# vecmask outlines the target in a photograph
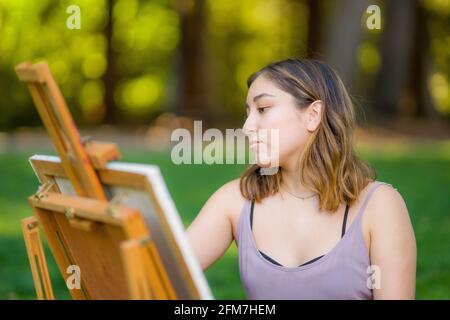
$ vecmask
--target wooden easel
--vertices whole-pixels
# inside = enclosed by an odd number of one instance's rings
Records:
[[[39,190],[28,199],[36,217],[29,217],[22,220],[22,228],[36,292],[38,299],[54,299],[54,295],[43,248],[39,233],[39,224],[43,230],[52,253],[64,278],[68,280],[67,268],[75,263],[81,264],[84,271],[79,289],[70,290],[73,299],[177,299],[175,292],[162,262],[160,255],[138,210],[115,204],[113,199],[108,199],[100,181],[98,172],[104,169],[108,161],[120,159],[120,153],[115,144],[93,141],[83,141],[80,136],[62,95],[45,62],[34,64],[26,62],[16,66],[15,70],[20,80],[26,82],[39,114],[61,160],[61,164],[75,191],[77,196],[63,195],[52,179],[43,177]]]

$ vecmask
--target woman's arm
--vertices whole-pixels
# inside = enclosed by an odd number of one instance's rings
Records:
[[[376,190],[371,201],[369,201],[368,207],[370,231],[370,257],[374,276],[381,279],[373,279],[373,291],[374,299],[415,299],[416,267],[416,242],[411,222],[406,205],[401,195],[393,188],[389,186],[383,185]]]
[[[188,228],[187,231],[188,238],[196,256],[203,270],[207,269],[213,263],[222,256],[230,245],[233,239],[233,233],[231,217],[237,207],[236,205],[239,201],[240,197],[240,193],[236,194],[239,190],[239,180],[233,180],[220,188],[210,197],[194,220]]]

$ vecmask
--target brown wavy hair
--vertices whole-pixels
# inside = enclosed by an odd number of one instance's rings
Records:
[[[317,60],[307,59],[289,59],[271,63],[250,76],[247,82],[248,87],[261,75],[272,81],[277,87],[293,96],[299,109],[306,109],[313,101],[320,100],[324,105],[321,121],[317,129],[311,134],[299,159],[300,177],[301,183],[314,192],[318,194],[320,209],[335,212],[341,203],[352,205],[364,187],[371,181],[376,180],[376,174],[373,168],[361,160],[355,155],[353,147],[353,134],[356,123],[354,105],[342,81],[335,71],[325,63]],[[260,202],[265,197],[276,194],[279,190],[282,179],[282,167],[275,175],[260,175],[260,168],[257,164],[253,164],[245,170],[240,179],[240,190],[245,199],[252,201]]]

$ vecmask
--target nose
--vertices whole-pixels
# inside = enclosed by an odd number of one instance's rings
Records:
[[[256,123],[254,118],[250,113],[245,122],[243,126],[242,130],[244,134],[249,136],[252,134],[256,133],[257,129]]]

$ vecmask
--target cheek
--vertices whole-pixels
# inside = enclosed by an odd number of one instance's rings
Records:
[[[308,138],[309,134],[305,124],[302,120],[302,118],[298,113],[290,112],[290,110],[283,110],[283,112],[277,112],[266,118],[260,122],[260,129],[278,129],[278,148],[276,148],[276,143],[273,143],[272,139],[277,137],[269,134],[265,130],[265,134],[260,133],[260,137],[264,142],[265,148],[260,148],[262,153],[268,153],[272,155],[272,157],[278,154],[279,163],[282,163],[291,156],[298,156],[303,148]]]
[[[280,128],[279,135],[279,150],[280,160],[290,156],[297,153],[301,152],[308,138],[309,134],[304,124],[297,118],[293,119],[286,120],[285,124]]]

